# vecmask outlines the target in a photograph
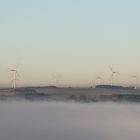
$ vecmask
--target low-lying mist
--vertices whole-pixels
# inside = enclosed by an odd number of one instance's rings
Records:
[[[0,140],[134,140],[140,140],[140,104],[130,104],[126,103],[124,104],[114,103],[89,103],[85,104],[79,103],[74,103],[52,102],[28,102],[0,102]]]

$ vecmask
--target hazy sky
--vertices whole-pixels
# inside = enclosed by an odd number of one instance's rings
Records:
[[[140,65],[139,61],[140,57],[139,53],[140,51],[140,1],[138,0],[70,0],[69,1],[63,0],[26,0],[22,1],[16,0],[4,0],[0,2],[0,80],[0,85],[9,85],[11,76],[8,71],[20,63],[18,70],[21,76],[18,84],[25,85],[46,85],[55,83],[54,75],[60,79],[58,84],[73,85],[90,85],[96,83],[96,77],[100,75],[104,78],[105,82],[109,84],[110,78],[110,72],[108,66],[112,65],[115,70],[120,71],[120,75],[116,77],[116,83],[133,84],[133,80],[130,76],[135,74],[139,75]]]

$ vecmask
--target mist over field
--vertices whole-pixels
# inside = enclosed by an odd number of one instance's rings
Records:
[[[3,140],[132,140],[132,139],[136,140],[140,140],[140,120],[139,122],[140,114],[140,104],[118,103],[114,103],[110,102],[106,103],[73,103],[67,102],[69,103],[61,102],[27,102],[29,101],[18,102],[12,101],[14,102],[0,102],[0,139]]]
[[[140,140],[140,0],[0,0],[0,140]]]

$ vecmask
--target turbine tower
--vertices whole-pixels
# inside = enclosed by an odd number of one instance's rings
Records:
[[[12,81],[11,85],[12,83],[12,88],[15,89],[16,89],[17,85],[17,76],[19,76],[20,78],[18,71],[16,69],[12,69],[9,71],[13,73],[13,77],[11,83]]]
[[[131,77],[135,79],[135,84],[134,88],[137,89],[138,80],[138,76],[136,75],[134,75]]]
[[[111,84],[113,87],[114,83],[114,76],[117,74],[119,74],[119,72],[113,70],[113,69],[110,65],[109,68],[111,72]]]

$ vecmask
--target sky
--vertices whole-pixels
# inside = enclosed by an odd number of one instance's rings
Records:
[[[26,0],[22,1],[16,0],[5,0],[0,2],[0,86],[8,86],[11,82],[12,74],[8,70],[18,67],[18,72],[20,73],[20,77],[18,80],[18,85],[49,85],[56,84],[60,86],[88,86],[95,85],[97,82],[96,76],[100,76],[104,79],[101,83],[109,84],[110,82],[111,73],[108,66],[113,66],[114,71],[119,71],[119,74],[115,76],[114,84],[130,85],[134,84],[134,79],[132,79],[132,75],[136,75],[140,76],[139,69],[140,71],[140,66],[139,62],[140,58],[139,51],[140,53],[140,38],[139,40],[140,32],[140,0],[95,0],[72,0],[68,1],[64,0]]]

